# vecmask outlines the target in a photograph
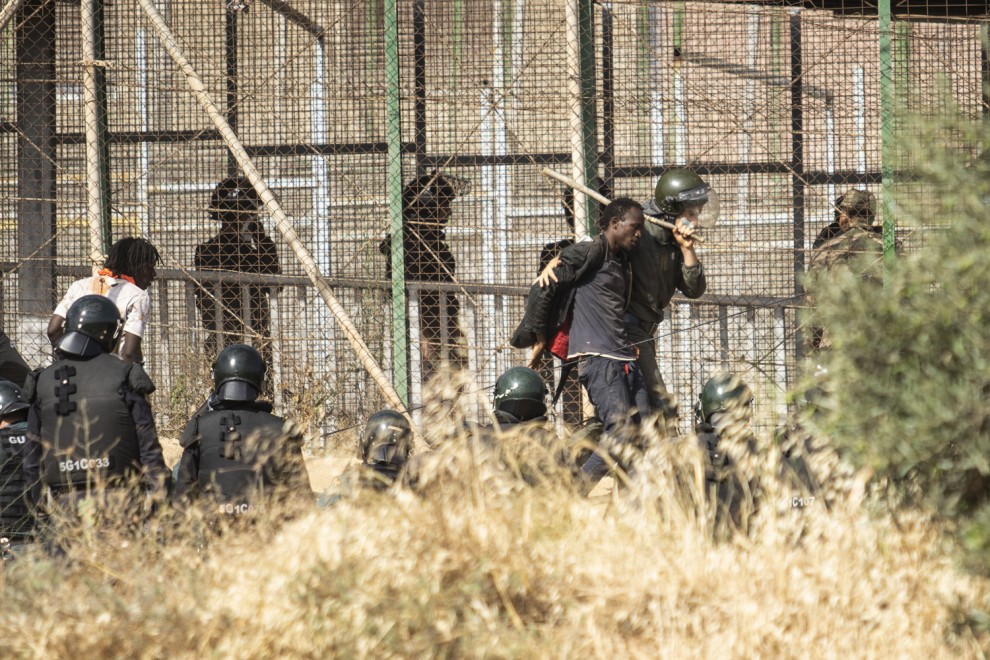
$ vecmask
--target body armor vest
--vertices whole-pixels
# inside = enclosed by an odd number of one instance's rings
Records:
[[[41,419],[41,435],[44,446],[42,466],[44,482],[51,487],[84,485],[102,481],[99,485],[104,486],[129,476],[139,474],[139,449],[135,423],[122,396],[130,389],[129,380],[131,365],[109,354],[102,354],[90,359],[60,359],[39,374],[34,392]]]
[[[22,539],[31,535],[33,528],[33,517],[29,512],[27,501],[27,487],[23,471],[23,460],[26,441],[26,424],[18,424],[0,430],[0,536],[12,539]]]
[[[240,408],[222,407],[203,414],[198,420],[199,458],[198,484],[202,492],[212,494],[221,504],[222,512],[242,513],[250,507],[251,493],[276,485],[276,456],[281,450],[283,419],[267,412],[248,407]]]

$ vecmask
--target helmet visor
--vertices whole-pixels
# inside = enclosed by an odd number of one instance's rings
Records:
[[[683,217],[696,226],[703,228],[709,228],[714,227],[718,220],[720,208],[719,194],[707,186],[684,192],[678,196],[678,202],[682,203],[684,207]]]

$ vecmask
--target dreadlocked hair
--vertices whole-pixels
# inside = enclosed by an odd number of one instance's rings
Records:
[[[137,273],[141,266],[154,266],[161,262],[160,254],[153,244],[145,238],[128,237],[115,242],[110,248],[104,266],[115,274],[133,276]]]

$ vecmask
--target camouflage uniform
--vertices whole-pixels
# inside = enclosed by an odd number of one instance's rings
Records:
[[[839,268],[849,268],[855,260],[860,278],[871,284],[881,284],[883,277],[883,243],[882,228],[873,224],[876,217],[876,203],[874,195],[866,191],[853,189],[838,199],[836,206],[837,216],[843,218],[845,222],[836,221],[827,227],[819,236],[808,267],[809,278],[821,278]],[[832,345],[832,336],[822,327],[803,323],[801,328],[804,353],[809,355],[821,350],[829,350]],[[815,304],[814,296],[809,293],[806,297],[806,307],[813,308]],[[895,245],[895,250],[899,250],[901,246],[899,240]]]

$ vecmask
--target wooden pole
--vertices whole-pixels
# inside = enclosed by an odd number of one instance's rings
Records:
[[[227,146],[274,220],[277,229],[300,261],[307,276],[314,285],[344,331],[363,366],[372,377],[391,406],[399,410],[407,409],[386,376],[375,360],[346,311],[333,294],[310,253],[300,240],[291,222],[258,171],[223,115],[212,100],[201,79],[183,54],[169,27],[151,0],[137,0],[155,29],[157,37],[186,78],[187,83],[195,98],[207,113],[224,140]]]

